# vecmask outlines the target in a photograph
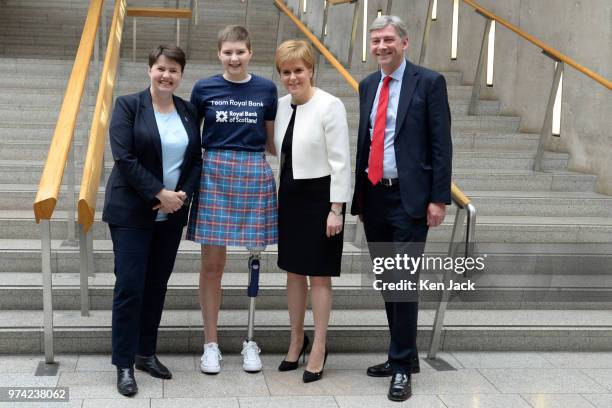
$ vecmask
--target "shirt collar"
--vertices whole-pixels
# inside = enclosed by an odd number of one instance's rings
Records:
[[[403,60],[400,66],[392,73],[389,76],[393,78],[394,80],[401,81],[403,77],[406,66],[406,59],[403,59]],[[385,76],[388,76],[381,70],[380,69],[381,75],[381,81],[383,80]]]

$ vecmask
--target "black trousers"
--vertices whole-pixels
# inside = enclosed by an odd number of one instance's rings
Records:
[[[381,247],[391,243],[400,244],[396,247],[401,248],[403,243],[408,248],[411,256],[420,256],[423,252],[428,231],[426,218],[418,219],[411,218],[404,210],[401,201],[399,186],[386,187],[381,185],[372,186],[368,181],[365,189],[363,211],[364,230],[370,247],[370,255],[373,257],[382,255],[372,252],[379,251]],[[416,344],[418,313],[418,301],[385,301],[386,312],[390,334],[390,342],[388,354],[388,359],[392,368],[396,372],[409,373],[410,367],[418,362],[418,353]],[[390,256],[387,252],[382,256]],[[418,280],[418,271],[415,276]]]
[[[119,368],[133,367],[136,355],[149,356],[155,355],[158,329],[162,313],[168,281],[173,268],[182,234],[183,228],[169,225],[167,221],[157,222],[150,228],[137,228],[109,225],[113,244],[115,265],[114,272],[116,277],[112,313],[112,363]]]

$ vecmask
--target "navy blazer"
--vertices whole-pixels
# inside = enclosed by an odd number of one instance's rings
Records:
[[[139,228],[152,226],[159,210],[151,210],[160,201],[154,196],[164,188],[161,141],[155,117],[150,89],[138,93],[119,97],[116,99],[109,130],[111,149],[115,163],[106,186],[104,210],[102,220],[110,224]],[[187,223],[189,204],[193,194],[199,190],[199,183],[202,166],[201,140],[195,107],[177,96],[173,96],[174,104],[187,133],[189,139],[181,168],[181,172],[175,191],[183,190],[188,198],[180,210],[168,215],[168,221],[182,227]]]
[[[409,216],[413,218],[422,218],[426,216],[428,204],[433,202],[450,204],[452,198],[450,193],[452,165],[451,118],[445,79],[441,74],[413,64],[406,60],[407,64],[402,79],[395,130],[394,145],[402,205]],[[369,128],[370,116],[381,76],[380,70],[364,78],[359,84],[360,110],[356,164],[355,189],[351,209],[353,215],[362,214],[364,186],[369,182],[365,171],[368,166],[371,141]]]

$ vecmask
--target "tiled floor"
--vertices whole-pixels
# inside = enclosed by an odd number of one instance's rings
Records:
[[[73,407],[88,408],[121,407],[250,408],[300,407],[311,408],[393,407],[400,406],[426,408],[612,408],[612,352],[592,353],[534,352],[456,352],[439,354],[441,358],[454,367],[456,371],[436,371],[425,361],[421,361],[421,373],[413,376],[413,397],[404,403],[392,403],[385,398],[389,379],[367,377],[364,370],[367,366],[385,359],[384,354],[330,354],[324,377],[321,381],[304,385],[301,380],[302,369],[292,372],[279,373],[275,366],[283,359],[281,355],[263,355],[264,372],[249,375],[241,370],[241,355],[224,355],[223,370],[218,376],[207,376],[199,372],[199,355],[160,355],[160,359],[170,368],[174,376],[172,380],[155,379],[142,372],[136,374],[140,392],[133,398],[125,398],[116,393],[114,368],[108,355],[60,355],[55,358],[60,364],[59,376],[53,377],[34,377],[34,371],[42,356],[0,355],[0,387],[19,386],[68,387],[71,400],[67,403],[22,403],[0,402],[0,407]]]

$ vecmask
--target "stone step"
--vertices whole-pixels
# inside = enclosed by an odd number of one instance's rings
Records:
[[[490,168],[482,169],[466,169],[457,169],[453,174],[453,181],[464,190],[469,191],[479,190],[496,191],[563,191],[572,192],[579,191],[590,192],[594,191],[597,177],[593,175],[564,171],[555,171],[535,172],[530,170],[494,169]]]
[[[512,117],[490,116],[456,116],[454,120],[451,131],[453,135],[458,133],[471,135],[483,133],[487,131],[494,135],[507,134],[516,134],[518,130],[520,119]],[[15,135],[22,133],[29,135],[29,131],[21,131],[18,129],[53,129],[56,123],[56,119],[49,118],[46,122],[30,117],[25,119],[22,123],[9,122],[0,124],[0,138],[5,134],[11,134]],[[349,134],[355,141],[356,139],[358,124],[356,115],[349,123]],[[88,125],[84,119],[76,124],[79,129],[88,129]],[[38,135],[42,132],[36,132]]]
[[[528,151],[520,152],[473,150],[471,151],[465,150],[453,152],[453,168],[455,172],[461,169],[503,169],[528,170],[532,169],[535,158],[535,152]],[[561,153],[545,152],[542,161],[542,169],[545,171],[557,171],[566,169],[569,158],[567,154]]]
[[[591,192],[541,191],[494,191],[488,190],[476,191],[463,189],[468,196],[472,198],[482,215],[529,215],[552,216],[582,216],[605,217],[612,216],[612,197]],[[37,190],[37,184],[0,184],[0,209],[9,210],[19,209],[33,201]],[[66,209],[65,186],[63,186],[60,193],[57,209]],[[98,208],[101,208],[103,201],[103,190],[102,186],[98,196]]]
[[[48,153],[50,144],[50,140],[48,141],[31,141],[27,142],[23,141],[15,142],[10,142],[6,141],[1,144],[2,148],[0,152],[0,160],[10,160],[16,157],[19,157],[25,160],[36,160],[43,164],[46,160]],[[83,151],[82,140],[78,137],[73,139],[73,145],[76,151]],[[48,133],[52,135],[53,131],[52,130]]]
[[[63,75],[51,76],[31,76],[10,72],[5,74],[7,83],[7,89],[38,88],[46,89],[65,88],[69,72]],[[137,78],[128,77],[124,79],[120,74],[116,89],[121,90],[138,89],[142,87],[146,87],[149,83],[149,79],[146,73],[147,65],[141,65],[133,72],[141,74],[133,75]],[[472,86],[454,85],[448,86],[448,94],[450,99],[470,99]],[[345,84],[336,85],[331,82],[326,84],[325,90],[330,93],[339,97],[346,96],[355,96],[357,92]],[[196,69],[189,71],[190,65],[186,65],[186,79],[196,80],[209,75],[222,72],[220,65],[208,71],[199,72]],[[262,67],[260,72],[251,69],[255,74],[260,73],[266,76],[271,76],[273,67]],[[132,83],[140,78],[141,84]]]
[[[25,120],[29,120],[34,116],[44,122],[50,122],[57,120],[61,104],[63,100],[63,95],[49,95],[50,98],[41,99],[41,95],[30,93],[23,94],[14,93],[4,96],[0,96],[0,120],[4,122],[22,122]],[[347,110],[349,123],[357,124],[359,119],[359,108],[356,101],[344,106]],[[455,119],[462,116],[467,117],[468,109],[468,104],[453,103],[451,106],[451,113]],[[480,104],[479,112],[489,115],[493,115],[497,113],[499,109],[498,102],[488,103],[489,102]],[[82,103],[81,114],[85,111],[85,106],[89,106],[89,111],[93,113],[95,100],[84,95]],[[189,100],[190,96],[190,92],[177,94],[183,98]]]
[[[612,222],[609,218],[580,216],[576,217],[554,217],[552,213],[545,216],[532,216],[482,215],[479,206],[477,209],[478,215],[477,219],[476,236],[478,242],[528,242],[532,243],[549,242],[569,243],[602,242],[612,241]],[[10,209],[0,210],[0,230],[2,239],[39,239],[40,233],[39,226],[34,223],[34,216],[30,206],[33,201],[34,192],[29,200],[23,199],[20,206],[15,206]],[[430,230],[428,239],[433,242],[446,242],[450,236],[454,219],[452,207],[448,207],[449,215],[441,227]],[[66,211],[58,208],[55,212],[51,222],[52,237],[59,239],[67,236]],[[97,212],[93,228],[94,239],[111,239],[106,224],[101,221],[101,213]],[[350,242],[355,240],[356,222],[356,217],[347,214],[345,229],[345,241]],[[62,196],[58,207],[65,208],[66,206]],[[97,208],[100,212],[102,208],[102,201]]]
[[[445,325],[442,334],[442,349],[447,351],[464,350],[483,351],[538,350],[555,351],[567,350],[592,351],[609,350],[609,339],[612,334],[612,316],[607,310],[505,310],[501,311],[465,310],[449,310],[445,317]],[[382,308],[371,310],[334,310],[331,315],[326,344],[338,352],[383,352],[388,348],[388,327],[384,312]],[[78,311],[55,311],[54,316],[54,348],[56,353],[109,353],[111,345],[111,311],[93,311],[89,317],[82,317]],[[0,332],[0,353],[20,353],[43,354],[43,311],[14,310],[0,312],[0,319],[4,326]],[[200,311],[166,311],[162,315],[157,352],[200,353],[202,345],[202,330]],[[262,349],[264,362],[266,353],[285,352],[289,337],[288,317],[286,310],[257,310],[255,321],[255,338]],[[239,310],[222,310],[219,319],[219,333],[225,353],[239,352],[246,333],[247,312]],[[424,351],[428,348],[435,314],[434,310],[421,310],[419,314],[417,346]],[[308,310],[304,326],[310,333],[313,328],[312,313]]]
[[[486,257],[485,271],[471,273],[479,279],[487,279],[490,275],[502,280],[498,283],[508,286],[508,282],[502,281],[507,276],[521,274],[537,278],[582,274],[586,276],[607,274],[612,276],[612,254],[608,245],[577,242],[551,244],[550,240],[531,243],[508,243],[501,241],[502,237],[495,237],[490,241],[484,241],[477,232],[475,251],[476,256],[482,255]],[[0,239],[0,273],[9,272],[29,272],[41,270],[40,239]],[[51,268],[53,273],[77,273],[80,269],[78,247],[68,244],[55,235],[52,243]],[[342,261],[342,274],[370,276],[372,271],[367,249],[361,248],[352,243],[345,242]],[[182,240],[174,269],[174,273],[193,273],[200,270],[200,245],[190,241]],[[94,239],[94,269],[96,273],[113,273],[113,262],[112,241]],[[225,273],[244,273],[250,253],[246,249],[237,247],[228,247],[228,257]],[[425,250],[426,255],[446,256],[450,234],[441,235],[445,228],[439,228],[436,232],[437,236],[429,241]],[[267,273],[283,273],[278,267],[276,245],[271,245],[261,254],[261,271]],[[582,230],[574,228],[573,235],[583,233],[589,229]],[[608,224],[607,234],[610,235],[610,225]],[[602,234],[602,229],[599,225],[598,233]],[[563,231],[570,230],[566,226]],[[486,237],[486,230],[482,235]],[[551,231],[556,232],[552,226]]]
[[[500,149],[493,150],[477,149],[471,149],[459,142],[455,147],[453,154],[453,166],[455,170],[470,168],[520,169],[527,170],[532,169],[535,156],[535,152],[526,150],[513,152],[504,151]],[[38,161],[42,164],[47,157],[53,126],[50,126],[46,132],[40,131],[41,138],[26,141],[18,140],[17,134],[23,133],[28,134],[27,132],[17,130],[13,132],[10,128],[0,129],[0,136],[4,132],[12,136],[3,142],[0,154],[0,160],[14,160],[15,156],[27,161]],[[542,163],[543,171],[562,170],[566,169],[569,157],[566,153],[544,152]],[[77,153],[82,150],[83,136],[89,134],[83,123],[75,133],[74,141]],[[356,138],[352,137],[350,143],[352,158],[356,149]],[[274,157],[270,156],[268,161],[273,165],[279,161]],[[355,165],[354,160],[351,160],[351,166]]]
[[[63,44],[52,47],[35,44],[4,44],[0,43],[0,55],[8,57],[47,58],[58,59],[74,59],[79,42],[75,40],[74,43]],[[262,50],[254,54],[251,61],[255,63],[270,63],[273,59],[274,46],[268,50]],[[192,53],[192,59],[200,61],[214,61],[217,57],[217,52],[215,48],[211,48],[210,50]],[[151,49],[159,44],[159,42],[155,42],[137,51],[138,60],[146,64],[144,57],[148,55]],[[125,45],[122,49],[121,54],[121,58],[132,58],[132,50]],[[172,41],[174,36],[172,35],[165,42]]]
[[[481,169],[457,168],[453,175],[453,180],[465,190],[511,190],[516,191],[520,190],[531,191],[535,190],[544,191],[594,191],[597,176],[591,175],[560,170],[556,171],[535,172],[525,169],[513,169],[485,168]],[[13,160],[0,160],[0,183],[15,184],[35,184],[39,182],[44,166],[43,161]],[[105,166],[105,176],[102,186],[104,186],[112,169],[113,163],[108,161]],[[278,176],[278,160],[270,160],[275,176]],[[81,179],[82,166],[78,163],[76,167],[77,181]],[[83,155],[82,151],[77,151],[79,162]],[[455,143],[455,149],[461,148],[462,143]],[[4,146],[1,141],[0,146]]]
[[[483,310],[516,308],[549,309],[591,309],[605,306],[612,291],[612,274],[604,271],[597,272],[592,268],[577,274],[541,273],[536,274],[523,272],[518,266],[512,274],[484,273],[469,276],[476,290],[472,291],[455,292],[449,304],[450,309],[479,309]],[[42,291],[42,274],[38,272],[2,272],[0,276],[0,310],[41,310],[43,306]],[[340,277],[332,277],[333,295],[333,308],[339,310],[370,309],[382,306],[382,298],[367,279],[358,274],[343,273]],[[165,310],[200,310],[198,297],[199,273],[195,267],[193,273],[174,273],[170,278],[165,304]],[[286,274],[263,272],[260,276],[257,306],[262,309],[281,310],[286,309]],[[80,278],[78,273],[56,273],[53,277],[53,305],[55,310],[80,310]],[[248,282],[247,265],[245,261],[243,272],[225,273],[222,280],[223,296],[222,310],[247,310],[249,302],[245,292]],[[115,277],[113,273],[96,273],[88,279],[88,296],[91,310],[111,310]],[[422,308],[428,309],[437,308],[439,292],[432,290],[422,290],[419,295],[419,302]],[[421,281],[440,282],[438,276],[421,272]],[[467,282],[468,278],[454,277],[454,281]]]
[[[0,57],[0,67],[4,72],[26,76],[37,75],[48,77],[56,77],[67,78],[72,68],[72,61],[61,59],[54,60],[50,59],[14,58]],[[190,58],[187,62],[184,78],[184,82],[219,73],[221,65],[216,60],[211,63],[204,63]],[[133,62],[128,59],[120,60],[119,74],[122,78],[140,80],[146,72],[146,63],[138,62]],[[318,71],[317,78],[318,85],[344,83],[344,80],[336,70],[325,66]],[[269,64],[257,65],[252,63],[248,66],[250,71],[269,78],[274,68]],[[462,85],[462,74],[458,72],[441,72],[445,77],[448,85]],[[362,72],[353,70],[356,80],[370,73]],[[275,79],[278,83],[278,77],[275,72]]]
[[[577,217],[581,216],[594,217],[612,217],[612,197],[591,192],[523,191],[477,191],[465,190],[466,194],[471,198],[481,215],[511,215],[516,216],[523,215],[536,216]]]
[[[71,46],[75,55],[80,41],[82,27],[68,27],[61,31],[39,32],[34,35],[26,36],[8,36],[0,34],[4,48],[9,50],[19,46],[46,47],[50,56]],[[158,45],[163,43],[176,42],[176,29],[173,22],[170,26],[160,27],[155,30],[141,30],[137,35],[137,43],[136,54],[139,59],[148,57],[149,52]],[[203,36],[194,33],[190,52],[193,57],[210,61],[217,57],[216,34]],[[254,48],[253,61],[273,61],[277,41],[268,35],[262,38],[253,36],[252,43]],[[131,31],[124,31],[121,48],[121,56],[132,59],[133,53]],[[185,38],[186,29],[182,34],[182,46],[186,48]],[[21,55],[28,57],[29,54],[25,53]],[[16,27],[12,29],[25,29]]]
[[[42,310],[42,273],[7,273],[0,273],[0,310]],[[381,306],[381,296],[373,290],[366,291],[361,287],[360,276],[347,274],[333,279],[334,295],[334,305],[338,308],[360,309],[375,308]],[[198,291],[199,273],[181,273],[171,275],[166,296],[165,310],[199,310]],[[270,309],[279,310],[286,309],[286,273],[263,273],[260,278],[257,306],[262,309]],[[79,274],[71,273],[58,273],[53,276],[54,310],[80,310]],[[225,273],[222,280],[223,295],[222,308],[226,310],[244,310],[249,308],[249,298],[245,295],[248,284],[248,275],[245,262],[245,273]],[[111,273],[96,273],[94,277],[89,278],[90,308],[94,310],[111,310],[115,276]]]

